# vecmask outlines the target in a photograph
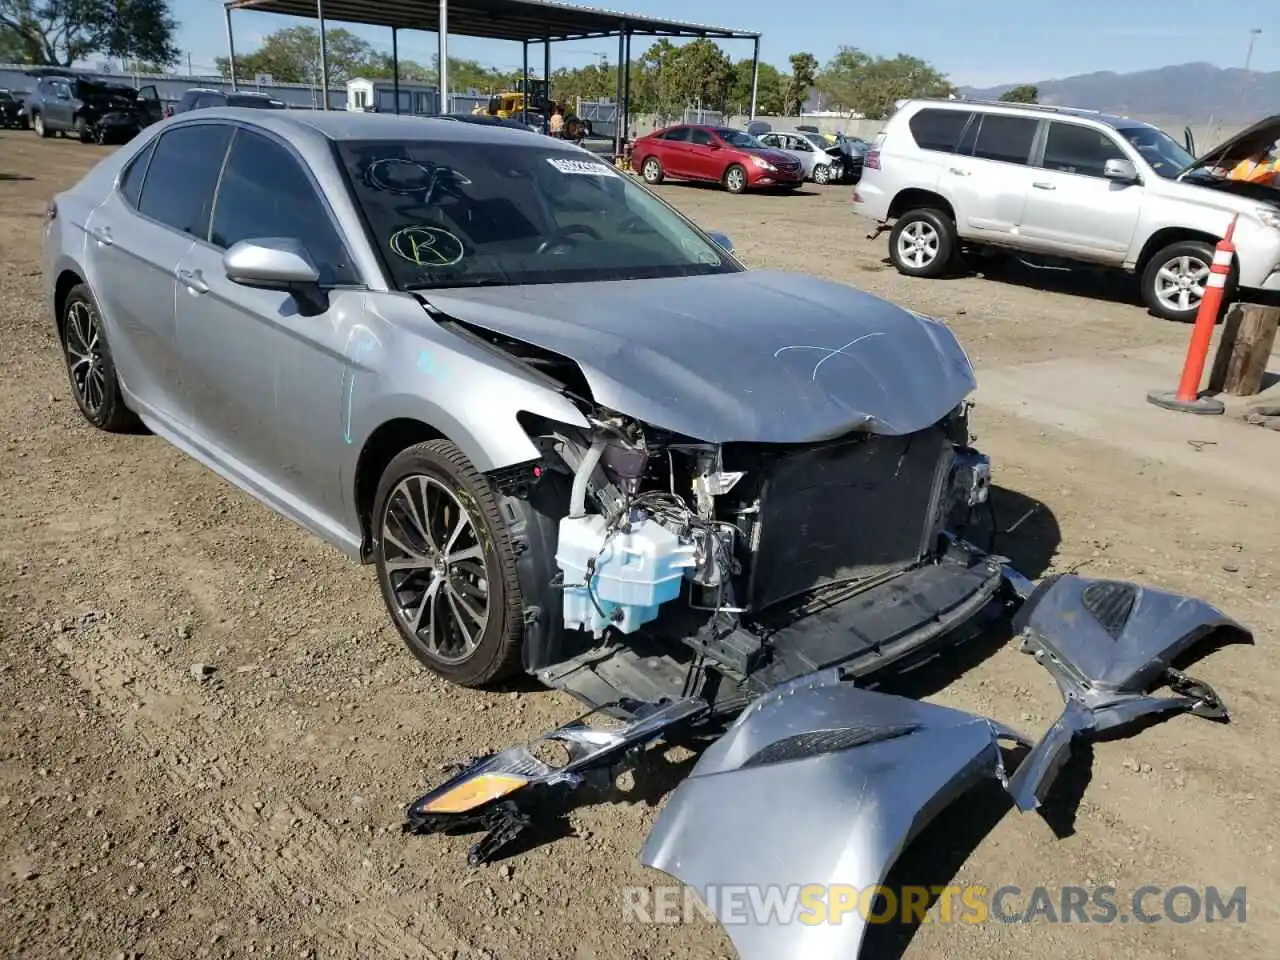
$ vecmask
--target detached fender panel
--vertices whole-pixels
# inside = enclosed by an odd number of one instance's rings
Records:
[[[1022,651],[1031,655],[1051,673],[1067,704],[1062,715],[1020,765],[1008,786],[1021,810],[1038,808],[1077,736],[1119,729],[1145,718],[1188,712],[1211,719],[1227,720],[1227,709],[1212,689],[1172,668],[1172,662],[1196,644],[1221,630],[1252,643],[1251,634],[1240,624],[1204,601],[1131,583],[1066,575],[1042,582],[1013,620]],[[1168,686],[1168,694],[1154,695],[1155,690]]]
[[[984,777],[1004,778],[999,739],[1025,743],[1023,737],[986,718],[938,706],[857,688],[833,669],[783,685],[751,703],[726,734],[704,753],[689,778],[673,793],[641,851],[641,863],[662,870],[699,891],[722,923],[743,960],[855,960],[865,933],[865,921],[852,909],[837,923],[806,924],[786,915],[749,915],[707,892],[711,887],[744,885],[785,890],[816,883],[849,884],[861,889],[881,884],[904,847],[937,813]]]

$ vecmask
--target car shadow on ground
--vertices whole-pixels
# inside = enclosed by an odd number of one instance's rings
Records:
[[[811,183],[806,182],[803,186],[792,189],[760,188],[752,188],[745,192],[751,196],[762,197],[820,196],[822,192]],[[722,184],[718,182],[704,181],[688,181],[667,179],[663,181],[664,186],[687,188],[706,191],[726,192]]]
[[[0,171],[0,182],[15,182],[34,181],[33,177],[25,175],[16,174]]]

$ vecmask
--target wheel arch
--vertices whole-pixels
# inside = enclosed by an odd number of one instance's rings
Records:
[[[940,194],[931,190],[920,188],[907,188],[896,193],[890,204],[887,217],[891,219],[901,216],[910,210],[925,208],[937,209],[943,212],[954,222],[956,218],[953,206]]]
[[[1140,273],[1144,271],[1150,262],[1159,251],[1174,243],[1186,241],[1196,241],[1208,243],[1211,247],[1216,245],[1221,238],[1208,232],[1185,227],[1175,226],[1155,231],[1146,241],[1135,262],[1135,272]]]
[[[372,558],[372,515],[380,478],[392,460],[404,450],[419,443],[439,439],[451,439],[438,429],[421,420],[410,417],[395,417],[384,422],[374,429],[365,440],[356,459],[353,482],[353,500],[357,513],[361,536],[360,557],[362,562],[370,562]]]
[[[72,289],[86,282],[77,270],[69,268],[63,268],[59,273],[55,282],[53,294],[53,303],[55,323],[60,343],[64,333],[65,320],[64,315],[67,300]]]

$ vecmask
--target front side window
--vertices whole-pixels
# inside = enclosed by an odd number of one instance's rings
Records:
[[[560,149],[544,138],[522,137],[519,145],[421,141],[340,141],[336,148],[356,203],[398,289],[598,281],[703,275],[743,269],[669,206],[603,161]]]
[[[184,233],[203,240],[207,239],[213,198],[232,130],[227,124],[202,123],[176,127],[164,133],[156,144],[138,205],[141,213]]]
[[[1039,122],[1035,119],[997,114],[986,114],[982,116],[972,155],[979,158],[1017,164],[1027,164]]]
[[[1187,150],[1164,131],[1152,126],[1120,127],[1117,132],[1134,147],[1157,175],[1167,179],[1175,178],[1194,163],[1195,159]]]
[[[1075,124],[1055,121],[1050,123],[1045,145],[1043,165],[1046,169],[1100,178],[1104,176],[1106,161],[1113,159],[1127,159],[1120,147],[1111,137],[1095,129]]]
[[[236,134],[220,183],[213,214],[210,243],[225,250],[241,240],[287,237],[299,241],[307,250],[319,272],[321,284],[329,285],[357,283],[357,273],[319,195],[297,158],[283,146],[267,137],[241,128]]]
[[[911,116],[908,122],[909,131],[920,149],[950,153],[955,151],[970,116],[966,111],[937,108],[926,108]]]

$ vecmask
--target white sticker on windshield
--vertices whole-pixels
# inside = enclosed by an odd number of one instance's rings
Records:
[[[559,158],[547,158],[547,162],[562,173],[595,176],[612,176],[616,175],[615,169],[606,164],[594,161]]]

